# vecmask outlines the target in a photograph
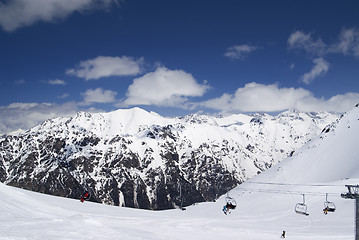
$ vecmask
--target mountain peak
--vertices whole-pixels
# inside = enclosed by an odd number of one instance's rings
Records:
[[[339,119],[325,128],[320,135],[310,141],[298,150],[291,158],[287,158],[258,178],[269,178],[276,179],[276,181],[306,183],[311,182],[317,183],[334,182],[349,178],[359,178],[359,160],[358,162],[359,151],[357,147],[359,128],[359,108],[356,107],[345,114]]]

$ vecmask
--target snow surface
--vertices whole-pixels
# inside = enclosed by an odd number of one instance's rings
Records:
[[[88,202],[82,203],[76,200],[45,195],[11,187],[0,183],[0,239],[142,239],[217,239],[255,239],[260,240],[279,239],[282,230],[286,230],[287,239],[354,239],[354,201],[341,199],[339,195],[347,181],[331,183],[337,187],[306,187],[306,191],[317,192],[331,192],[329,199],[335,202],[337,208],[336,212],[325,215],[322,212],[324,196],[319,194],[308,197],[309,216],[303,216],[294,213],[295,202],[301,202],[301,196],[294,194],[281,194],[239,191],[240,189],[233,190],[230,195],[236,199],[238,206],[230,215],[224,215],[221,210],[224,203],[224,198],[212,203],[204,203],[189,207],[184,211],[179,210],[153,211],[126,208],[104,205]],[[281,190],[299,190],[285,187]],[[348,181],[356,184],[359,179]]]
[[[313,239],[318,240],[331,239],[339,240],[354,239],[354,201],[340,198],[340,194],[346,191],[345,184],[359,184],[359,169],[358,163],[359,151],[357,147],[359,128],[359,106],[331,126],[328,132],[324,132],[296,152],[293,157],[287,159],[229,192],[229,196],[236,200],[237,208],[228,215],[224,215],[222,211],[226,195],[214,202],[201,203],[188,207],[186,211],[177,210],[153,211],[134,209],[104,205],[88,202],[82,203],[77,200],[56,197],[18,189],[0,184],[0,240],[11,239],[121,239],[144,239],[148,240],[161,239],[195,239],[214,240],[223,239],[260,240],[279,239],[283,230],[286,230],[286,239]],[[305,202],[308,207],[309,217],[294,213],[295,204],[302,202],[302,194],[305,194]],[[326,192],[329,200],[336,204],[336,212],[324,215],[322,210]]]

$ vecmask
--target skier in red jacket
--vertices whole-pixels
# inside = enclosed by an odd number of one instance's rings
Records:
[[[89,199],[90,195],[89,196],[89,192],[86,191],[82,196],[80,201],[83,203],[84,201]]]

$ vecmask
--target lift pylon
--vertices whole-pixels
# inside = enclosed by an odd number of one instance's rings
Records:
[[[359,185],[346,185],[347,189],[348,187],[348,192],[346,193],[341,194],[341,197],[347,199],[355,199],[355,211],[356,225],[355,236],[355,240],[359,240]]]

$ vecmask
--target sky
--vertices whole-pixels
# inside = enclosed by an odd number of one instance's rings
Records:
[[[277,0],[211,1],[107,0],[0,0],[0,133],[29,128],[49,118],[72,115],[79,111],[106,112],[122,108],[140,107],[148,111],[154,111],[164,116],[181,116],[192,113],[221,114],[256,112],[276,113],[290,109],[302,111],[327,111],[346,112],[359,102],[359,2],[355,0],[340,1],[334,0]]]

